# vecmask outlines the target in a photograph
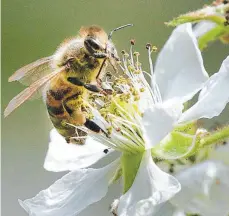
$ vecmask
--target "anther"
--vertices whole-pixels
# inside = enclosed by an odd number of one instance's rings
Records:
[[[123,55],[128,58],[130,56],[128,55],[130,54],[126,53]]]
[[[119,132],[122,130],[120,128],[116,128],[116,131]]]
[[[135,40],[133,39],[130,40],[131,45],[135,45]]]
[[[151,49],[152,45],[149,43],[146,44],[146,48],[147,50]]]
[[[107,72],[106,75],[107,78],[110,79],[112,78],[112,74],[109,72]]]
[[[123,50],[120,52],[124,55],[126,53],[125,50]]]
[[[141,54],[138,52],[134,52],[133,55],[135,56],[139,56]]]
[[[152,49],[153,52],[157,52],[158,48],[155,46],[153,46]]]
[[[146,90],[144,88],[140,88],[140,92],[144,92]]]

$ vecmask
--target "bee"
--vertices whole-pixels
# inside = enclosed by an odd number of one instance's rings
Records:
[[[115,63],[119,58],[115,47],[111,40],[112,33],[116,31],[132,25],[132,23],[119,27],[111,31],[109,35],[99,26],[82,27],[79,31],[79,35],[63,42],[52,56],[42,58],[19,69],[9,78],[9,82],[18,81],[30,85],[10,101],[4,112],[5,117],[40,90],[43,92],[43,98],[45,102],[50,119],[57,130],[66,140],[68,143],[72,141],[72,137],[81,137],[87,134],[81,130],[77,129],[70,125],[80,126],[84,126],[93,131],[99,133],[102,129],[94,122],[88,118],[88,114],[85,109],[83,101],[87,99],[88,95],[88,91],[95,92],[104,92],[101,86],[101,81],[105,73],[108,64],[112,65],[115,69]],[[83,141],[79,138],[77,143],[82,145]]]

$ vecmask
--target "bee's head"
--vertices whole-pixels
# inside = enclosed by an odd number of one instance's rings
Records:
[[[114,32],[129,26],[133,26],[132,24],[128,24],[119,27],[112,30],[108,36],[105,31],[100,27],[97,26],[83,27],[80,29],[80,36],[84,38],[84,45],[87,50],[90,54],[93,54],[97,52],[105,52],[111,55],[114,59],[118,58],[117,52],[111,40],[112,35]]]
[[[97,26],[92,26],[88,27],[81,27],[80,32],[80,36],[84,38],[84,45],[88,52],[92,54],[99,51],[102,52],[104,52],[106,48],[106,42],[108,41],[108,37],[106,33],[101,27]]]

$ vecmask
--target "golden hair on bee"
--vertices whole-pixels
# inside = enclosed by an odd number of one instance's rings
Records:
[[[105,33],[104,29],[99,26],[94,25],[92,26],[88,26],[90,27],[85,26],[81,27],[79,31],[79,34],[80,38],[96,38],[101,44],[102,46],[103,44],[104,48],[108,40],[108,36],[106,32]]]
[[[99,26],[93,25],[94,26],[85,27],[87,26],[82,26],[79,31],[79,33],[80,37],[84,37],[83,38],[88,36],[97,37],[99,36],[100,37],[104,38],[104,40],[108,40],[108,37],[106,32]]]

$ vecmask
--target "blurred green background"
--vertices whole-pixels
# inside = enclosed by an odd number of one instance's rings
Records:
[[[127,23],[133,23],[134,27],[126,29],[117,33],[113,36],[113,40],[118,50],[129,49],[129,39],[136,38],[136,48],[141,54],[142,63],[147,67],[147,62],[145,46],[146,42],[151,42],[160,49],[173,29],[164,25],[165,22],[182,13],[197,9],[211,1],[203,0],[195,0],[191,1],[183,0],[83,0],[38,0],[2,0],[2,6],[2,112],[10,100],[24,88],[20,83],[8,83],[7,79],[14,71],[22,66],[42,57],[51,55],[62,40],[68,37],[76,35],[81,26],[95,24],[102,26],[107,31]],[[46,113],[45,107],[41,99],[27,102],[6,119],[2,119],[2,216],[24,216],[27,214],[20,207],[17,201],[18,198],[22,199],[29,198],[33,196],[42,189],[46,188],[56,179],[63,175],[63,173],[54,173],[46,172],[43,168],[43,163],[48,145],[49,135],[49,131],[52,127]],[[222,61],[228,53],[228,48],[217,42],[209,47],[203,54],[206,68],[210,74],[217,71]],[[118,197],[120,192],[118,185],[111,187],[107,197],[100,203],[95,204],[90,208],[79,214],[82,216],[97,215],[104,216],[108,215],[108,207],[114,197]],[[228,120],[228,114],[226,112],[215,122]],[[153,59],[155,59],[156,54],[153,54]]]

